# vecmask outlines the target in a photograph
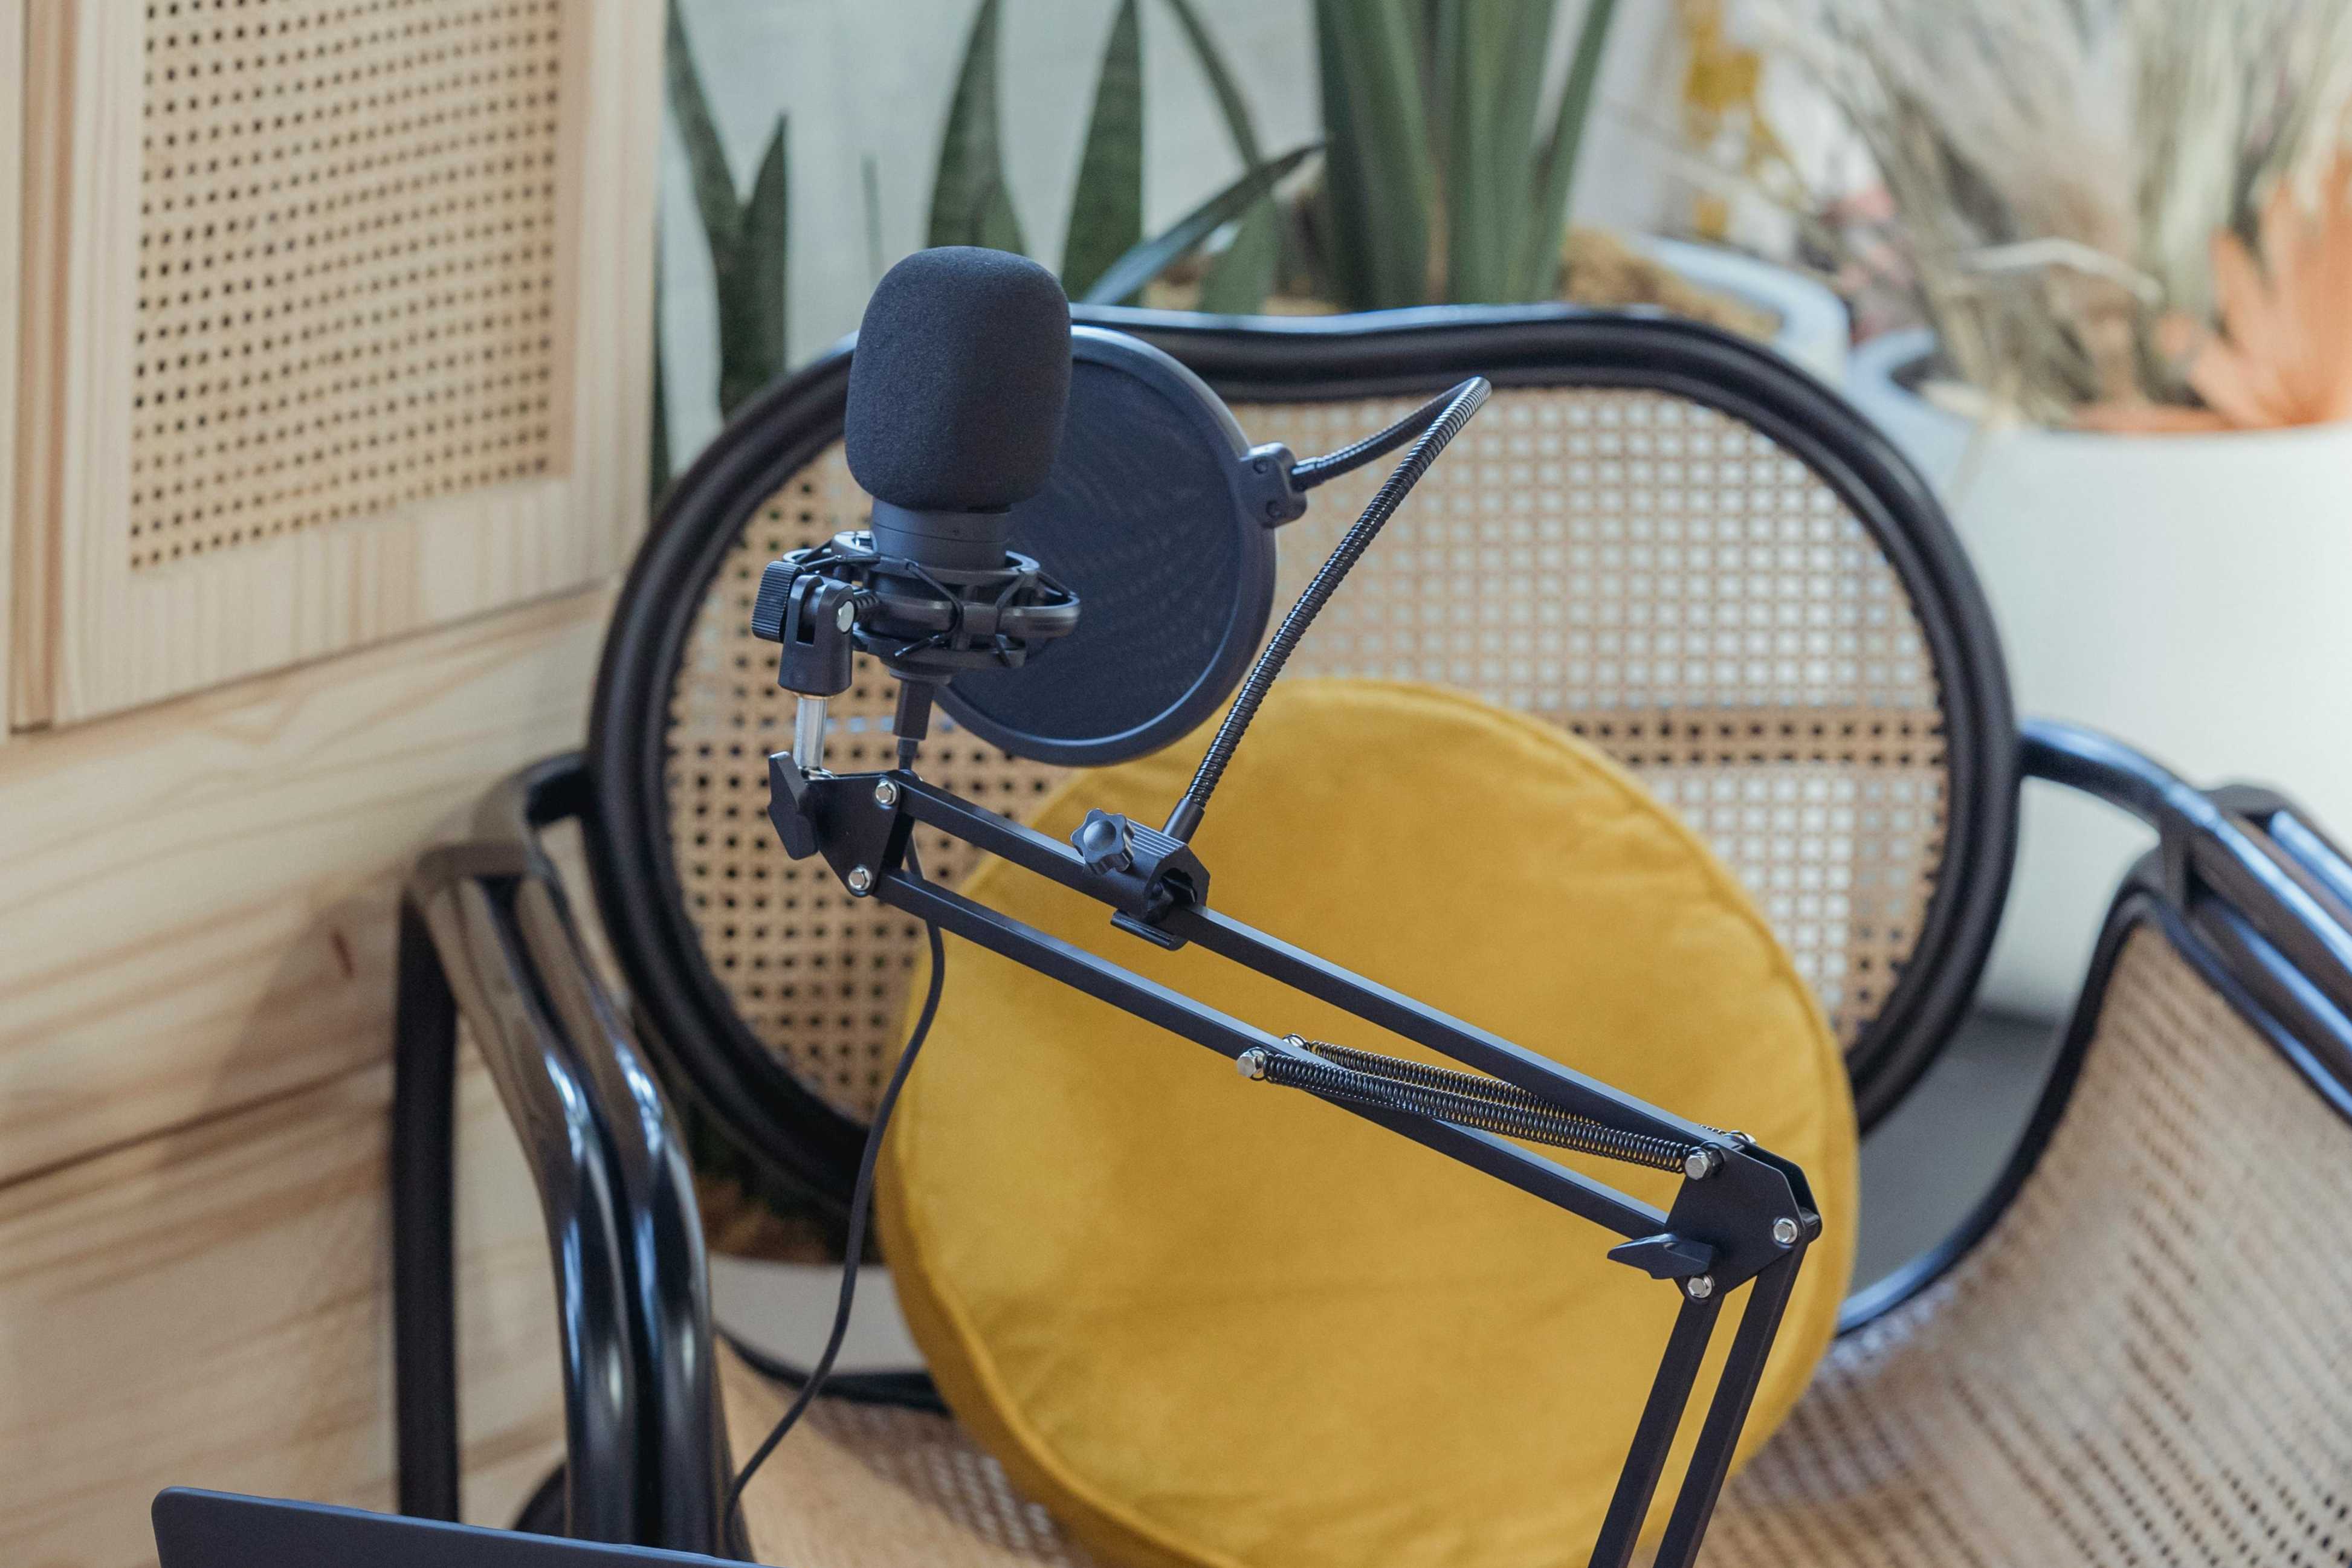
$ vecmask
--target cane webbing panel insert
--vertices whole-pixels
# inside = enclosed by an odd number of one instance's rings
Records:
[[[554,460],[556,223],[562,3],[554,0],[152,0],[147,11],[129,550],[135,569],[210,553],[426,498],[549,472]]]
[[[1003,1469],[945,1416],[820,1397],[790,1438],[776,1449],[745,1490],[741,1506],[755,1561],[825,1568],[1003,1568],[1029,1564],[1091,1568],[1095,1559],[1065,1535],[1043,1508],[1015,1492]],[[720,1388],[732,1451],[739,1458],[751,1453],[782,1413],[791,1393],[764,1378],[723,1343],[718,1351]]]
[[[2024,1191],[1988,1238],[1937,1287],[1835,1346],[1789,1422],[1727,1490],[1702,1560],[1723,1568],[1860,1568],[1891,1563],[2200,1565],[2205,1568],[2319,1568],[2352,1555],[2352,1403],[2345,1376],[2352,1324],[2352,1132],[2279,1053],[2204,983],[2157,928],[2127,939],[2072,1103]]]
[[[1430,472],[1300,645],[1294,671],[1442,682],[1562,725],[1633,769],[1738,873],[1847,1043],[1876,1014],[1913,949],[1943,850],[1948,779],[1939,693],[1916,614],[1892,568],[1856,519],[1811,470],[1744,423],[1681,400],[1644,392],[1504,389]],[[668,800],[674,859],[711,969],[753,1032],[845,1112],[865,1114],[898,1046],[904,989],[921,942],[914,922],[843,892],[826,872],[786,860],[765,818],[765,754],[790,742],[793,700],[774,686],[774,651],[748,630],[760,570],[775,556],[862,524],[868,506],[834,445],[756,514],[700,607],[670,706]],[[1048,790],[1059,770],[1007,758],[941,718],[923,753],[927,776],[1008,815]],[[1402,416],[1410,399],[1236,406],[1249,435],[1310,454],[1343,445]],[[1286,606],[1386,475],[1380,464],[1317,492],[1308,517],[1281,532],[1279,606]],[[856,687],[833,705],[829,762],[839,769],[889,766],[893,682],[862,659]],[[971,856],[925,831],[917,841],[933,875],[960,877]]]

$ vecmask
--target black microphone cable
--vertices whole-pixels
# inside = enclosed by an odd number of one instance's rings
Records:
[[[1437,409],[1404,457],[1305,590],[1259,657],[1223,720],[1187,790],[1170,816],[1163,831],[1188,842],[1202,819],[1207,804],[1266,694],[1311,623],[1435,459],[1487,400],[1493,388],[1485,378],[1473,376],[1390,430],[1349,448],[1296,466],[1294,476],[1314,464],[1346,463],[1358,466],[1397,444],[1428,409]],[[1318,483],[1344,468],[1323,473]]]
[[[739,1505],[744,1490],[760,1468],[798,1423],[824,1386],[841,1351],[850,1322],[858,1272],[866,1241],[876,1165],[892,1112],[936,1017],[943,989],[945,957],[942,933],[937,923],[926,921],[931,967],[925,1000],[913,1029],[878,1102],[861,1155],[849,1209],[845,1264],[836,1308],[825,1344],[790,1406],[736,1476],[728,1491],[722,1520],[730,1538],[737,1534]],[[910,866],[920,876],[920,867],[910,841],[908,852]]]

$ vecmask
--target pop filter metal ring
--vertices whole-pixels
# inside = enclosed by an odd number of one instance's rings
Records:
[[[1039,651],[1003,685],[961,675],[941,689],[940,705],[961,727],[1012,755],[1061,766],[1102,766],[1146,755],[1179,739],[1214,716],[1239,684],[1270,622],[1276,583],[1275,528],[1298,515],[1301,506],[1288,478],[1290,453],[1280,447],[1253,447],[1222,399],[1200,377],[1167,353],[1125,333],[1078,325],[1072,331],[1074,382],[1063,455],[1044,494],[1013,508],[1010,548],[1054,563],[1086,606],[1072,643]],[[1223,619],[1181,690],[1118,725],[1085,733],[1039,721],[1058,675],[1074,675],[1077,660],[1133,657],[1141,632],[1179,629],[1118,625],[1109,646],[1085,643],[1115,601],[1116,582],[1085,580],[1066,565],[1075,530],[1118,528],[1118,519],[1097,515],[1081,490],[1117,442],[1159,442],[1160,450],[1217,473],[1222,486],[1195,485],[1213,495],[1213,511],[1192,519],[1211,529],[1229,518],[1234,588],[1210,605]],[[1088,390],[1114,387],[1126,398],[1140,394],[1154,417],[1093,431],[1086,423],[1097,410]],[[1171,538],[1166,545],[1181,569],[1189,540]]]

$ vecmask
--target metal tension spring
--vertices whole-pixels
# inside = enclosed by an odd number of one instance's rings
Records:
[[[1306,1090],[1325,1097],[1400,1111],[1525,1141],[1662,1170],[1674,1170],[1696,1176],[1710,1173],[1720,1155],[1707,1146],[1625,1130],[1554,1106],[1530,1092],[1492,1077],[1290,1036],[1286,1042],[1310,1055],[1307,1060],[1259,1049],[1244,1051],[1235,1062],[1244,1077]]]

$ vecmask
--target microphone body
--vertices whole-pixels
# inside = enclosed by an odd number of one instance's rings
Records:
[[[847,462],[859,485],[878,501],[914,512],[1000,513],[1045,488],[1060,446],[1071,377],[1070,307],[1052,272],[1023,256],[975,247],[950,246],[917,252],[893,267],[876,287],[863,317],[851,368],[845,426]]]
[[[903,745],[921,737],[934,688],[968,669],[1019,666],[1035,648],[1076,628],[1079,600],[1031,559],[1007,549],[1012,507],[1046,486],[1062,441],[1071,378],[1070,308],[1055,275],[1025,257],[974,247],[940,247],[910,255],[884,276],[866,310],[852,361],[845,423],[845,455],[853,475],[874,501],[869,525],[772,563],[763,575],[752,618],[755,634],[783,644],[778,683],[805,699],[795,738],[814,752],[823,717],[805,706],[848,689],[852,646],[876,656],[902,684],[898,732]]]

